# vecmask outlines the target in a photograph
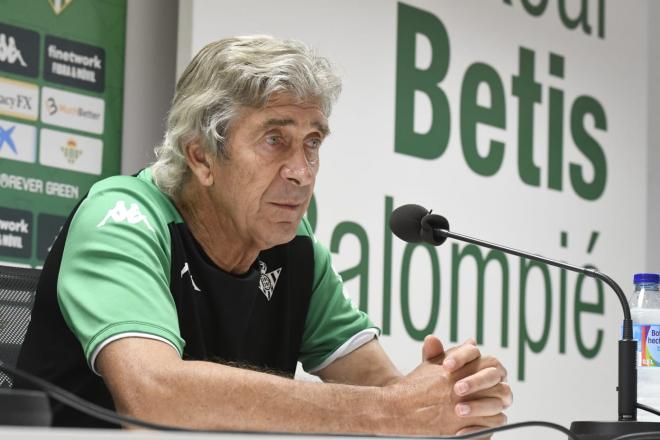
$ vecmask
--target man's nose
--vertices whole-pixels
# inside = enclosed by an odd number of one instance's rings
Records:
[[[306,186],[312,183],[318,168],[318,158],[311,160],[306,156],[304,148],[298,148],[288,157],[281,169],[281,176],[286,180],[297,186]]]

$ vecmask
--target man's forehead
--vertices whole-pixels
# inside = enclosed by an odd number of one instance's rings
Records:
[[[252,114],[255,121],[260,129],[267,129],[272,127],[299,126],[311,126],[318,130],[324,135],[329,134],[328,120],[323,111],[321,104],[318,99],[308,98],[299,98],[290,94],[282,93],[278,93],[271,96],[263,107],[259,108],[254,108]]]
[[[287,117],[282,118],[272,117],[273,118],[266,117],[259,126],[259,129],[266,130],[272,127],[299,126],[301,122],[296,120],[295,118]],[[330,132],[327,122],[326,118],[315,118],[308,122],[310,126],[320,131],[322,135],[327,136]]]

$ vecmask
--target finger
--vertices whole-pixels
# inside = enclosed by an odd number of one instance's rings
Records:
[[[455,393],[459,396],[465,396],[484,390],[491,388],[501,383],[506,373],[503,369],[496,367],[489,367],[479,371],[456,382],[453,388]]]
[[[440,355],[444,354],[444,348],[442,343],[439,338],[433,335],[427,335],[424,340],[423,344],[422,353],[422,362],[428,361]]]
[[[513,394],[509,384],[504,382],[501,382],[493,387],[470,395],[468,396],[470,400],[475,400],[485,398],[497,398],[501,400],[502,404],[505,409],[511,406],[513,402]]]
[[[454,348],[448,352],[446,357],[443,362],[443,366],[448,372],[453,372],[461,368],[465,365],[479,358],[481,354],[479,350],[475,345],[469,344],[465,344]]]
[[[501,413],[505,409],[503,401],[498,398],[482,398],[482,399],[467,401],[456,404],[454,409],[456,414],[461,417],[483,417],[494,416]]]
[[[488,429],[488,427],[482,426],[475,426],[477,425],[473,426],[466,427],[458,431],[455,435],[459,436],[462,435],[474,433],[478,431],[481,431],[485,429]],[[471,439],[480,440],[488,440],[492,438],[492,434],[487,434],[487,435],[476,437],[471,437]]]
[[[501,426],[505,425],[507,422],[507,417],[504,413],[500,413],[492,416],[482,417],[476,417],[472,420],[469,421],[469,425],[462,428],[455,435],[460,435],[466,433],[465,430],[471,430],[468,432],[473,432],[479,430]]]

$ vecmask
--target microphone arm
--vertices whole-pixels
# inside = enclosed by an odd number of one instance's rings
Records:
[[[623,338],[619,340],[618,363],[618,421],[636,421],[637,389],[637,378],[636,359],[637,343],[633,338],[632,322],[629,304],[620,286],[610,277],[594,269],[576,266],[534,254],[456,233],[442,228],[432,228],[433,242],[443,242],[445,238],[450,238],[496,250],[509,254],[545,263],[549,265],[575,272],[603,281],[617,294],[624,314],[623,327]],[[431,226],[422,221],[424,230]],[[438,236],[443,237],[440,241]]]

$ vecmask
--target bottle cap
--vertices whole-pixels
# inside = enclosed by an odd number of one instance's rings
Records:
[[[634,284],[643,283],[660,283],[660,276],[659,274],[649,273],[639,273],[634,275],[634,281],[633,279]]]

